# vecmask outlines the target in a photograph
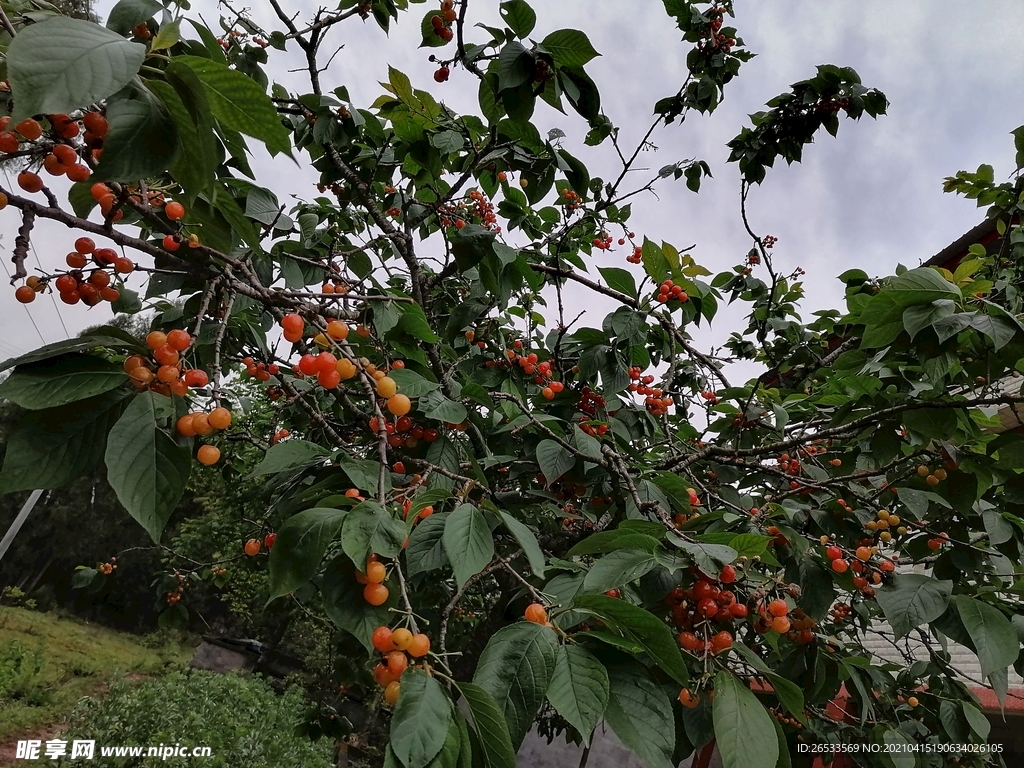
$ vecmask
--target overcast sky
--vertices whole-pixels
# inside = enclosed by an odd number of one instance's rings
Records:
[[[906,0],[897,6],[875,0],[740,2],[736,24],[749,49],[757,53],[727,90],[725,102],[711,118],[695,117],[661,130],[653,139],[660,151],[642,156],[650,169],[693,156],[708,160],[715,175],[696,196],[680,182],[662,182],[657,195],[634,200],[633,231],[683,247],[696,244],[695,258],[715,272],[735,264],[750,247],[739,220],[737,168],[726,164],[726,143],[766,101],[826,63],[855,67],[866,85],[882,89],[891,101],[888,117],[843,122],[836,140],[823,133],[800,165],[776,167],[751,195],[749,209],[755,230],[778,236],[777,261],[785,272],[799,265],[807,271],[806,312],[837,305],[843,293],[835,276],[853,265],[882,276],[899,264],[917,265],[980,221],[983,214],[972,202],[941,193],[942,178],[987,161],[1002,179],[1013,171],[1012,129],[1024,123],[1024,105],[1019,96],[1024,70],[1018,47],[1024,31],[1024,5],[1017,0],[991,0],[983,4],[933,0]],[[624,146],[633,143],[647,130],[654,100],[675,93],[683,79],[686,46],[656,0],[536,0],[538,40],[557,27],[583,27],[602,56],[587,66],[602,91],[604,111],[620,129]],[[458,69],[444,86],[434,85],[428,49],[419,50],[419,18],[432,4],[414,6],[387,38],[372,21],[352,20],[335,28],[333,42],[344,46],[322,78],[326,89],[347,84],[356,107],[367,107],[379,94],[389,63],[407,73],[417,87],[428,87],[456,110],[476,112],[476,79]],[[0,304],[0,360],[109,318],[109,305],[65,307],[43,296],[26,309],[13,300],[13,287]],[[255,164],[262,183],[281,195],[314,195],[315,174],[258,154]],[[47,267],[61,266],[74,236],[62,226],[38,225],[34,242],[37,255]],[[540,105],[534,119],[542,133],[557,126],[568,135],[568,147],[578,148],[587,129],[581,120]],[[0,242],[7,270],[19,219],[13,208],[0,214]],[[580,153],[594,175],[608,177],[617,171],[606,147]],[[299,63],[271,49],[270,75],[289,86],[302,88],[300,75],[279,74]],[[471,0],[470,20],[497,21],[498,0]],[[704,344],[724,340],[738,319],[726,312],[711,334],[696,334]],[[191,11],[214,23],[218,11],[210,0],[198,0]],[[257,21],[274,24],[268,2],[250,4]],[[597,258],[598,264],[625,266],[626,248]],[[305,1],[283,3],[288,8],[313,7]],[[113,3],[102,2],[96,10],[103,16]],[[600,327],[600,314],[586,322]]]

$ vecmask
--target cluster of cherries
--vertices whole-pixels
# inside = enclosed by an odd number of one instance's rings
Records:
[[[390,593],[384,582],[387,576],[386,567],[378,561],[376,555],[369,554],[365,572],[356,570],[355,577],[358,583],[364,585],[363,596],[366,602],[373,606],[381,606],[388,600]],[[360,499],[362,497],[354,496],[354,498]]]
[[[453,226],[460,230],[464,228],[468,221],[475,220],[486,229],[496,232],[501,232],[501,227],[497,225],[497,220],[493,204],[479,190],[472,190],[467,194],[471,202],[468,206],[464,200],[455,205],[442,206],[437,213],[442,226],[447,227]]]
[[[636,365],[627,369],[631,380],[628,386],[629,391],[646,397],[644,403],[647,411],[654,416],[666,415],[673,404],[672,398],[668,396],[659,388],[651,387],[655,379],[653,375],[643,375],[643,370]]]
[[[109,561],[99,564],[96,570],[103,575],[110,575],[113,571],[117,569],[116,557],[111,557]]]
[[[264,536],[262,544],[258,538],[250,538],[245,544],[243,548],[246,555],[250,557],[256,557],[264,546],[269,552],[276,542],[277,534],[273,532],[269,532]]]
[[[446,43],[451,41],[454,37],[454,33],[450,26],[457,20],[457,15],[454,9],[454,4],[453,0],[442,0],[440,10],[440,14],[433,15],[430,20],[431,25],[434,35]]]
[[[926,483],[931,486],[935,486],[947,478],[947,474],[946,470],[942,468],[938,468],[933,471],[926,465],[920,465],[917,469],[917,474],[925,479]]]
[[[413,448],[417,446],[420,441],[431,443],[436,441],[441,436],[438,429],[415,424],[411,417],[404,415],[394,421],[384,420],[384,427],[388,437],[388,444],[395,448],[404,447]],[[375,435],[379,434],[380,426],[380,420],[376,417],[371,417],[368,423],[369,430]],[[395,470],[400,474],[405,474],[404,471]]]
[[[862,544],[855,549],[851,556],[835,543],[827,546],[825,556],[834,572],[841,574],[851,571],[855,574],[854,581],[854,586],[870,598],[874,593],[873,587],[883,583],[883,573],[892,573],[895,569],[895,558],[880,557],[875,567],[869,562],[878,555],[878,547],[869,545],[872,541],[868,539],[866,544]],[[827,537],[822,538],[827,541]]]
[[[593,246],[600,250],[610,250],[613,241],[613,237],[606,232],[603,232],[593,239]]]
[[[208,375],[202,369],[184,369],[182,365],[181,354],[191,346],[192,338],[185,330],[174,329],[165,334],[160,331],[154,331],[147,335],[146,343],[151,351],[150,359],[137,355],[129,356],[122,365],[134,385],[140,389],[149,388],[161,394],[168,395],[172,394],[184,397],[191,388],[207,386],[209,380]]]
[[[66,175],[72,182],[82,182],[87,180],[91,174],[89,167],[80,163],[80,151],[91,151],[93,160],[98,160],[108,128],[107,120],[99,112],[86,112],[81,118],[81,123],[66,114],[55,114],[47,116],[50,127],[49,132],[54,140],[49,153],[44,157],[42,166],[50,175],[57,176]],[[11,153],[19,151],[22,141],[37,142],[45,133],[42,124],[30,117],[11,127],[9,115],[0,118],[0,152]],[[18,175],[19,186],[27,192],[33,193],[41,191],[44,185],[42,180],[37,173],[27,170]],[[64,143],[60,141],[74,142],[82,132],[84,126],[84,146],[79,147],[72,143]]]
[[[669,607],[674,625],[683,630],[678,637],[680,646],[691,653],[720,653],[733,645],[733,635],[727,631],[711,632],[711,622],[723,624],[737,619],[742,620],[748,616],[747,605],[738,601],[734,592],[724,586],[735,582],[737,573],[732,566],[725,566],[716,581],[700,577],[688,590],[678,586],[666,596],[665,602]],[[701,631],[702,636],[698,637],[694,629]]]
[[[383,688],[385,701],[393,706],[397,703],[400,693],[400,678],[412,663],[426,656],[430,651],[431,644],[428,636],[422,633],[414,634],[409,629],[401,628],[393,630],[386,626],[380,626],[374,630],[371,639],[372,646],[384,656],[375,668],[373,674],[378,685]]]
[[[208,413],[201,411],[194,411],[179,418],[176,424],[176,430],[179,435],[188,438],[196,436],[204,437],[218,431],[226,430],[232,422],[232,413],[224,407],[217,407]],[[197,450],[197,460],[202,464],[208,466],[215,464],[220,460],[221,452],[216,446],[204,444]]]
[[[179,602],[185,589],[190,585],[188,581],[177,569],[174,574],[178,584],[176,588],[170,591],[165,594],[165,600],[168,605],[172,606]]]
[[[671,279],[666,279],[659,287],[657,294],[655,296],[655,300],[660,303],[666,303],[674,301],[681,303],[686,303],[689,297],[681,286],[675,285]]]
[[[269,381],[271,376],[279,374],[280,370],[278,365],[273,363],[269,364],[262,362],[257,362],[254,358],[246,356],[242,361],[248,376],[263,382]]]
[[[582,207],[582,199],[576,192],[567,188],[562,191],[562,196],[566,201],[566,211],[571,213]]]
[[[31,276],[15,292],[16,299],[22,303],[31,303],[37,294],[46,290],[52,280],[62,302],[71,306],[80,302],[92,307],[103,301],[114,302],[120,297],[120,291],[111,284],[114,275],[128,275],[135,269],[135,263],[110,248],[97,248],[93,240],[82,236],[75,241],[75,251],[67,255],[66,262],[71,270],[54,278]],[[87,276],[84,271],[91,261],[95,266]]]

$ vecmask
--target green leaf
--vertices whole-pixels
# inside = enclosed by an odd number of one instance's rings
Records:
[[[648,275],[657,283],[661,283],[669,276],[670,270],[670,266],[661,249],[657,244],[645,237],[641,255],[644,268]]]
[[[578,595],[573,602],[574,607],[591,611],[618,633],[642,646],[650,657],[668,674],[682,685],[687,685],[689,674],[675,637],[664,622],[642,608],[622,600],[601,595]]]
[[[416,525],[409,537],[409,544],[406,550],[406,560],[410,576],[431,571],[443,567],[449,563],[443,544],[443,537],[446,524],[446,515],[433,514]]]
[[[365,570],[369,554],[374,553],[387,557],[395,557],[399,555],[407,538],[405,525],[395,518],[375,502],[366,501],[353,508],[343,523],[342,548],[359,570]]]
[[[720,571],[722,566],[736,560],[738,553],[731,546],[716,544],[710,544],[694,541],[689,541],[678,535],[673,535],[669,537],[669,542],[683,550],[689,555],[700,570],[709,577],[715,577]]]
[[[567,556],[600,554],[623,549],[639,549],[653,553],[660,545],[660,541],[652,536],[620,528],[615,530],[599,532],[586,537],[576,544],[567,552]]]
[[[429,394],[418,403],[419,408],[426,418],[432,419],[448,423],[458,424],[466,420],[468,416],[468,412],[465,406],[460,403],[448,399],[436,391]]]
[[[137,73],[146,55],[146,47],[90,21],[57,16],[23,28],[10,44],[7,54],[7,67],[15,110],[11,120],[15,123],[35,114],[67,113],[105,99],[122,89]]]
[[[638,294],[634,276],[627,270],[615,267],[599,267],[598,270],[605,280],[609,287],[635,299],[638,298]]]
[[[892,585],[883,586],[876,589],[876,598],[898,641],[913,629],[923,624],[933,621],[944,613],[949,603],[953,585],[952,581],[940,580],[919,574],[898,574],[893,577]]]
[[[131,84],[108,101],[106,112],[109,128],[103,147],[103,153],[94,174],[98,181],[133,181],[158,176],[172,164],[178,151],[179,141],[176,125],[164,103],[139,81]]]
[[[156,35],[152,40],[150,48],[153,51],[165,50],[171,48],[180,41],[180,25],[181,19],[174,19],[161,25]]]
[[[457,683],[457,687],[465,699],[473,720],[473,724],[484,759],[486,768],[516,768],[516,756],[505,717],[492,695],[482,687],[472,683]]]
[[[519,42],[513,41],[508,43],[502,48],[497,61],[498,91],[513,90],[533,80],[534,64],[533,55]]]
[[[452,566],[460,590],[468,579],[483,570],[489,563],[494,554],[494,544],[491,532],[484,517],[473,504],[462,504],[447,516],[443,537],[444,547]]]
[[[552,57],[558,65],[570,67],[581,67],[596,57],[600,55],[593,47],[586,34],[580,30],[570,29],[562,29],[551,33],[542,40],[540,44]]]
[[[156,0],[119,0],[110,11],[107,18],[106,27],[121,36],[126,36],[138,25],[149,20],[162,10],[162,5]]]
[[[910,270],[897,277],[893,278],[882,292],[889,295],[898,306],[905,307],[922,304],[929,304],[935,300],[944,299],[958,300],[962,298],[959,288],[946,280],[942,276],[937,270],[929,267],[923,267]]]
[[[291,516],[277,529],[277,536],[269,556],[269,584],[271,600],[301,587],[314,576],[329,546],[341,529],[348,510],[313,508]]]
[[[418,373],[408,368],[403,369],[393,369],[387,374],[397,383],[398,391],[412,398],[420,397],[438,389],[441,385],[427,379]]]
[[[432,329],[421,306],[415,303],[402,303],[398,306],[402,314],[398,327],[402,331],[419,340],[428,343],[437,343],[440,339]]]
[[[431,145],[438,149],[443,154],[450,154],[459,152],[464,148],[465,144],[463,136],[458,132],[451,130],[447,130],[431,136],[430,141]]]
[[[405,768],[425,768],[438,754],[445,745],[452,719],[451,703],[440,684],[435,678],[416,668],[411,668],[402,675],[400,694],[391,723],[390,746]]]
[[[99,395],[123,384],[128,378],[120,366],[94,356],[76,354],[18,366],[9,377],[0,383],[0,399],[6,399],[26,409],[33,410],[52,408]]]
[[[115,313],[136,314],[142,310],[142,304],[138,292],[128,288],[121,283],[118,287],[119,295],[117,299],[111,303],[111,310]]]
[[[675,720],[670,702],[664,690],[652,681],[646,669],[639,665],[632,664],[625,666],[616,666],[609,669],[609,682],[610,694],[605,714],[605,720],[620,740],[644,761],[648,768],[668,768],[674,764],[672,758],[675,747]]]
[[[30,412],[21,419],[8,437],[3,468],[0,472],[0,494],[24,490],[56,488],[90,472],[102,463],[109,432],[127,406],[130,394],[123,390],[114,390],[83,401],[79,401],[50,410]]]
[[[269,448],[260,464],[253,470],[252,475],[273,474],[308,467],[323,461],[330,453],[324,448],[314,443],[299,439],[291,439],[279,443]]]
[[[501,509],[500,514],[504,523],[522,549],[527,558],[532,572],[535,576],[543,578],[545,573],[545,557],[534,532],[529,527]]]
[[[932,325],[935,321],[953,314],[955,310],[955,303],[947,299],[941,299],[926,305],[919,305],[907,308],[903,314],[903,324],[912,341],[921,330]]]
[[[893,763],[894,768],[913,768],[918,764],[912,749],[917,745],[901,732],[893,728],[887,728],[883,735],[882,741],[888,748],[885,752]]]
[[[963,701],[961,704],[962,711],[970,727],[979,737],[982,741],[987,741],[991,728],[991,724],[985,715],[975,706],[969,702]]]
[[[779,757],[779,746],[772,718],[747,686],[730,672],[722,671],[715,676],[715,697],[713,705],[714,729],[724,768],[775,768]]]
[[[253,80],[240,72],[230,69],[224,64],[208,59],[192,56],[176,56],[175,62],[183,63],[193,70],[202,83],[213,115],[226,127],[264,141],[271,154],[290,151],[289,135],[282,123],[273,104],[262,88]]]
[[[569,450],[553,440],[547,439],[539,443],[536,450],[538,464],[548,486],[561,477],[575,465],[575,457]]]
[[[1020,643],[1010,622],[1000,610],[986,603],[966,595],[957,595],[953,600],[958,613],[974,644],[981,668],[982,675],[986,677],[1003,670],[1016,661],[1020,648]]]
[[[398,607],[396,590],[391,590],[387,601],[379,606],[371,606],[363,596],[364,586],[358,583],[351,563],[346,556],[338,555],[328,565],[323,576],[322,591],[323,605],[328,618],[341,629],[355,637],[364,647],[369,654],[375,653],[372,643],[372,634],[378,627],[390,624],[394,618],[390,610]]]
[[[500,14],[503,20],[519,39],[525,39],[533,30],[536,24],[537,17],[535,12],[526,0],[506,0],[500,4]]]
[[[526,735],[543,701],[555,668],[558,645],[553,630],[542,625],[524,621],[504,627],[492,636],[480,657],[473,681],[491,695],[507,721],[512,746],[517,750]]]
[[[547,698],[556,711],[580,732],[585,743],[589,744],[590,735],[604,714],[609,698],[609,677],[605,668],[589,651],[578,645],[559,645],[553,676],[547,692]]]
[[[613,552],[597,560],[586,575],[582,590],[587,593],[603,593],[613,588],[621,587],[637,580],[657,567],[657,560],[650,551],[635,549],[622,549]]]
[[[158,421],[173,417],[174,409],[171,399],[148,391],[136,396],[110,431],[105,454],[108,481],[122,504],[132,517],[143,526],[155,542],[159,542],[160,535],[182,495],[190,473],[192,462],[188,449],[179,445],[158,426]]]

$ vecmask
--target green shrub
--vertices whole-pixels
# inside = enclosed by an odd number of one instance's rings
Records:
[[[43,706],[49,702],[52,686],[51,682],[45,679],[43,660],[38,654],[26,648],[19,641],[14,641],[4,648],[0,648],[0,705],[16,702],[35,707]]]
[[[111,686],[107,696],[80,700],[70,718],[70,729],[63,738],[96,740],[98,758],[100,746],[154,746],[158,745],[209,746],[213,757],[201,761],[207,768],[279,768],[331,768],[330,745],[325,741],[314,744],[295,732],[304,702],[299,689],[291,688],[283,695],[276,694],[261,678],[236,674],[219,674],[195,670],[137,683],[118,681]],[[111,768],[132,768],[155,763],[156,758],[103,758]],[[167,766],[195,766],[196,758],[170,758],[158,762]]]

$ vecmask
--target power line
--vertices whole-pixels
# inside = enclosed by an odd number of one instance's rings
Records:
[[[71,337],[60,310],[59,306],[54,297],[53,292],[51,289],[49,296],[54,307],[59,320],[65,333],[66,338],[70,339]],[[34,257],[40,270],[43,271],[43,268],[37,252],[33,243],[30,242],[30,246]]]
[[[41,333],[32,314],[28,309],[27,304],[21,304],[29,318],[31,323],[40,339],[40,340],[45,346],[46,342]],[[8,188],[12,187],[9,176],[6,169],[3,169],[3,171]],[[4,263],[4,270],[9,281],[12,278]],[[37,261],[38,263],[38,256],[36,256]]]

